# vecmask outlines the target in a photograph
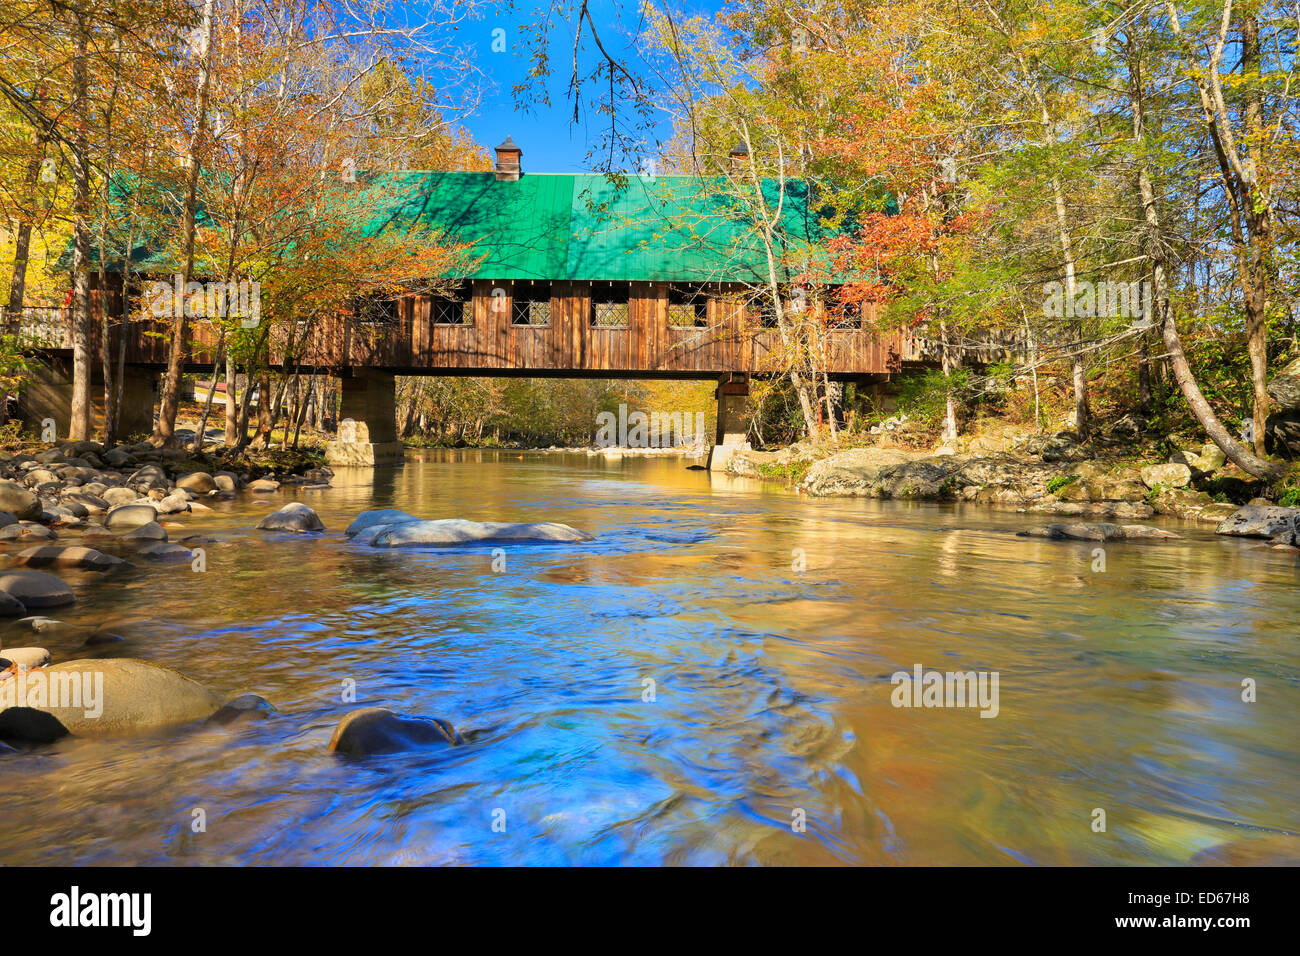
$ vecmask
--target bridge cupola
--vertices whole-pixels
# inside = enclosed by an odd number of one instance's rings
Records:
[[[518,181],[522,173],[521,160],[522,149],[508,136],[505,142],[496,147],[495,177],[497,181]]]

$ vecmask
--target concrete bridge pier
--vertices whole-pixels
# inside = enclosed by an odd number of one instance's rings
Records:
[[[337,440],[326,444],[326,461],[333,466],[355,466],[368,467],[403,463],[404,447],[397,437],[395,417],[396,403],[396,383],[394,374],[382,370],[355,368],[341,378],[341,399]]]
[[[47,419],[54,420],[55,440],[65,440],[69,434],[72,397],[72,359],[54,358],[33,364],[19,399],[19,418],[28,426],[40,432]],[[159,374],[145,367],[127,364],[124,369],[117,433],[120,438],[150,434],[154,425],[154,413]],[[102,433],[104,422],[104,385],[101,368],[96,364],[91,377],[92,427],[98,433]]]
[[[708,470],[713,471],[724,471],[734,452],[745,444],[748,431],[748,423],[745,413],[749,390],[749,379],[745,373],[729,373],[721,379],[716,392],[717,412],[715,443],[709,455]]]

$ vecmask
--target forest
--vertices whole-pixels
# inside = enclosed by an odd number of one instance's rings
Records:
[[[898,408],[940,442],[954,442],[979,415],[1009,416],[1040,430],[1072,429],[1083,441],[1120,423],[1144,435],[1201,434],[1248,475],[1277,480],[1300,445],[1300,412],[1269,393],[1269,381],[1296,360],[1296,9],[1260,0],[1122,4],[1037,0],[962,4],[938,0],[736,0],[713,14],[685,15],[673,4],[622,8],[612,26],[584,1],[537,7],[534,26],[510,33],[511,52],[531,65],[514,93],[520,109],[548,101],[557,83],[590,132],[589,166],[619,184],[645,172],[718,178],[770,269],[749,291],[781,334],[770,369],[753,395],[755,443],[844,443],[888,415],[825,374],[827,341],[843,311],[871,303],[881,329],[909,328],[928,342],[932,366],[894,383]],[[31,360],[21,336],[25,315],[66,305],[74,338],[72,439],[95,432],[92,389],[103,389],[103,437],[113,438],[120,323],[94,304],[112,271],[129,287],[149,275],[261,283],[259,323],[186,305],[174,316],[152,442],[174,443],[187,345],[196,322],[219,328],[221,353],[208,378],[225,383],[225,444],[236,449],[331,425],[329,382],[269,359],[271,341],[290,344],[317,320],[369,295],[435,291],[473,266],[476,250],[432,229],[362,234],[369,169],[488,169],[487,150],[466,131],[484,71],[471,38],[497,32],[488,7],[448,1],[402,11],[380,2],[213,0],[5,2],[0,19],[0,202],[9,272],[0,386],[20,391]],[[629,399],[689,410],[708,402],[707,386],[446,378],[404,381],[397,414],[403,433],[416,442],[590,442],[597,413]],[[832,227],[819,245],[792,241],[781,209],[794,183],[815,184],[818,216]],[[108,343],[94,369],[92,340]]]

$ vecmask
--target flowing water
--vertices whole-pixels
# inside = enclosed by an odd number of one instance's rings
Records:
[[[1042,517],[966,506],[798,498],[773,487],[686,470],[680,461],[485,452],[414,453],[402,469],[337,475],[332,489],[246,495],[183,522],[209,536],[206,573],[180,565],[71,576],[80,602],[59,618],[120,633],[127,642],[99,653],[165,663],[230,698],[247,691],[270,699],[279,715],[263,721],[111,739],[70,739],[0,759],[0,862],[8,864],[726,864],[1159,864],[1299,858],[1300,568],[1295,556],[1183,526],[1179,542],[1107,544],[1102,572],[1092,544],[1015,537]],[[394,506],[426,517],[562,521],[597,535],[589,544],[383,551],[350,543],[341,532],[360,510]],[[467,739],[463,746],[353,760],[325,752],[338,718],[359,705],[450,719]],[[998,673],[997,717],[971,707],[895,708],[890,675],[915,668]],[[296,497],[317,509],[330,531],[310,537],[252,531],[261,513]],[[79,638],[42,638],[57,660],[87,655]],[[4,646],[32,641],[4,623]],[[1243,679],[1255,681],[1257,700],[1243,701]],[[355,681],[355,704],[340,699]]]

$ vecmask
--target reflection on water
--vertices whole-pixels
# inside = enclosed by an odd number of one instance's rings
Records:
[[[115,629],[128,642],[100,652],[163,662],[231,697],[246,691],[266,696],[281,714],[261,723],[98,741],[71,740],[0,760],[0,863],[47,863],[678,863],[1050,864],[1251,862],[1300,857],[1295,717],[1300,711],[1299,597],[1296,559],[1188,528],[1179,543],[1107,545],[1105,573],[1091,572],[1093,544],[1015,538],[1035,517],[966,507],[800,499],[661,459],[626,460],[470,451],[413,455],[404,468],[338,475],[331,490],[297,490],[331,530],[310,539],[252,531],[259,516],[296,493],[230,502],[186,525],[209,536],[207,573],[157,566],[112,577],[72,576],[80,601],[63,619]],[[505,570],[494,574],[491,548],[384,552],[352,545],[340,533],[359,510],[393,506],[431,517],[563,521],[598,535],[590,545],[507,547]],[[468,741],[458,748],[345,762],[324,752],[335,722],[355,705],[450,718]],[[894,709],[889,675],[914,667],[999,672],[1000,715],[983,720],[976,709]],[[77,639],[42,638],[58,660],[83,655]],[[1258,681],[1258,702],[1241,701],[1242,679]],[[207,833],[190,832],[193,809],[205,810]],[[1092,832],[1093,809],[1106,809],[1107,832]],[[339,700],[346,679],[356,681],[357,704]],[[31,640],[3,623],[5,645]]]

